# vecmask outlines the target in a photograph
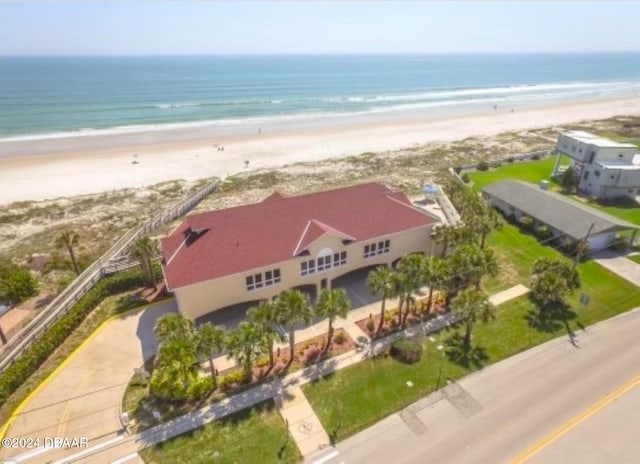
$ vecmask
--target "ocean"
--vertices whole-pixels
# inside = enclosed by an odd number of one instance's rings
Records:
[[[614,53],[606,54],[436,55],[204,56],[138,57],[0,57],[0,141],[24,140],[108,133],[122,133],[205,125],[240,131],[275,125],[294,125],[306,121],[333,121],[336,125],[347,118],[396,118],[400,115],[434,116],[489,110],[493,108],[518,108],[567,101],[587,100],[640,95],[640,54]]]

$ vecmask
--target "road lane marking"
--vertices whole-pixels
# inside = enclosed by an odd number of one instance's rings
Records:
[[[512,464],[522,464],[552,443],[611,403],[640,384],[640,375],[635,377],[608,394],[579,414],[524,451],[512,460]]]

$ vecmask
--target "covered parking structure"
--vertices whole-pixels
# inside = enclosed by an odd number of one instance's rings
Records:
[[[520,220],[522,216],[530,216],[535,222],[535,227],[546,225],[555,238],[566,237],[574,241],[587,239],[591,251],[601,250],[612,246],[616,241],[618,232],[631,231],[631,244],[635,239],[638,226],[567,198],[563,195],[545,190],[534,184],[513,180],[506,180],[486,186],[482,192],[483,197],[492,205],[503,212],[507,216],[513,216],[516,220]]]

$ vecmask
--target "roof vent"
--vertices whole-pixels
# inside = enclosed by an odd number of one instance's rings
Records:
[[[210,228],[203,228],[193,229],[189,226],[183,233],[185,237],[185,245],[188,247],[193,244],[196,240],[206,233]]]

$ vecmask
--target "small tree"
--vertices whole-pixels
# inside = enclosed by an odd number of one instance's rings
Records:
[[[37,294],[38,290],[38,284],[36,280],[31,274],[26,266],[17,265],[10,262],[0,266],[0,299],[11,304],[18,303]]]
[[[332,324],[337,317],[344,319],[346,318],[351,307],[351,305],[345,290],[341,288],[330,290],[326,289],[321,292],[315,310],[318,315],[328,319],[328,334],[326,344],[324,349],[324,353],[327,353],[330,347],[334,329]]]
[[[225,343],[225,333],[223,328],[219,326],[215,326],[210,323],[205,323],[198,329],[196,337],[196,351],[199,357],[201,356],[208,359],[214,389],[217,385],[217,379],[215,367],[213,361],[213,357],[218,354],[222,353]]]
[[[153,269],[152,260],[157,253],[157,247],[156,242],[146,235],[137,239],[129,253],[130,258],[139,262],[142,271],[149,286],[156,287],[156,281]]]
[[[562,189],[564,193],[569,194],[574,193],[577,187],[578,183],[578,179],[575,170],[573,166],[569,166],[564,172],[561,179]]]
[[[283,342],[285,339],[281,333],[274,328],[277,323],[278,315],[276,305],[272,303],[262,302],[256,307],[250,308],[247,313],[249,320],[259,326],[262,333],[262,338],[265,344],[264,348],[267,352],[269,357],[269,371],[273,368],[275,362],[274,357],[274,346],[276,342]]]
[[[376,294],[382,298],[380,313],[380,320],[376,332],[377,336],[381,331],[384,323],[386,307],[385,309],[387,299],[392,298],[394,295],[395,290],[394,279],[394,272],[386,266],[380,266],[369,272],[366,283],[368,288],[372,293]]]
[[[293,362],[295,342],[295,326],[298,324],[308,324],[311,322],[313,315],[308,295],[298,290],[286,290],[277,297],[276,304],[278,323],[285,325],[288,328],[290,355],[288,363],[289,365]]]
[[[159,345],[165,344],[171,341],[178,340],[192,340],[195,336],[195,327],[193,321],[178,313],[170,313],[162,315],[157,321],[154,330],[158,344]]]
[[[79,236],[76,232],[67,229],[62,231],[58,236],[55,241],[55,245],[59,248],[64,248],[68,251],[73,268],[76,275],[80,275],[80,270],[75,256],[74,247],[78,246],[79,240]]]
[[[540,258],[534,262],[532,269],[531,283],[530,287],[532,297],[539,305],[541,309],[545,309],[557,304],[563,303],[565,297],[572,291],[580,286],[580,280],[578,272],[570,263],[562,259]]]
[[[471,340],[473,328],[478,321],[487,322],[495,317],[494,307],[489,302],[485,294],[474,289],[467,289],[457,295],[452,302],[452,310],[458,315],[465,326],[465,331],[463,347],[467,352],[471,347]]]
[[[255,359],[262,354],[264,345],[263,333],[259,325],[249,321],[242,322],[230,333],[227,344],[228,352],[229,356],[235,359],[242,367],[246,382],[252,380],[252,372]]]

